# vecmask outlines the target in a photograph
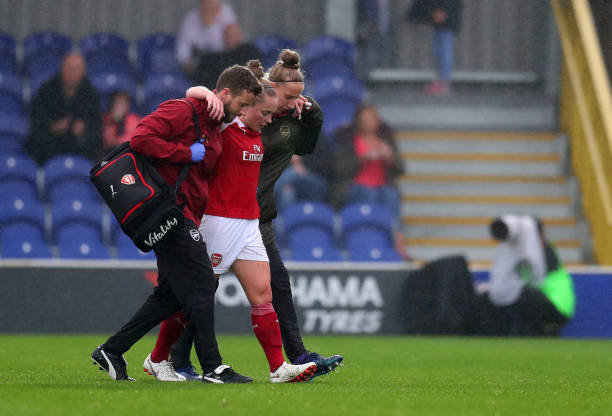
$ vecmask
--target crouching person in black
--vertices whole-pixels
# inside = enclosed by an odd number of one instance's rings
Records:
[[[563,327],[574,314],[575,302],[575,295],[571,276],[563,267],[551,243],[545,239],[543,227],[540,221],[527,215],[505,215],[491,222],[490,231],[493,237],[500,242],[491,271],[488,298],[493,306],[491,310],[494,317],[487,332],[492,335],[534,336],[543,335],[558,335]]]

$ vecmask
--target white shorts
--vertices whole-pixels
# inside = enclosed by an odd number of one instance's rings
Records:
[[[233,263],[237,260],[269,261],[259,228],[259,220],[241,219],[230,218],[208,215],[204,215],[201,222],[199,229],[207,248],[215,274],[222,274],[228,271]]]

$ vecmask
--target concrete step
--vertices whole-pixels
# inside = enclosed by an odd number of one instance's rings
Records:
[[[546,157],[550,159],[538,160],[535,156],[528,160],[511,160],[508,158],[503,159],[502,156],[494,156],[501,158],[497,160],[492,158],[487,160],[479,160],[473,157],[461,159],[457,157],[453,160],[451,157],[447,157],[448,160],[433,158],[429,154],[427,157],[410,155],[405,159],[404,166],[406,175],[472,175],[511,176],[540,176],[555,177],[563,175],[564,171],[559,159],[551,155]]]
[[[457,131],[453,132],[419,131],[414,132],[402,131],[395,134],[400,151],[415,153],[471,153],[537,154],[548,153],[563,154],[567,142],[563,137],[548,133],[502,132],[465,132]]]
[[[573,182],[560,177],[554,181],[533,181],[529,182],[520,180],[512,181],[507,180],[503,181],[487,180],[487,177],[482,177],[480,180],[474,181],[469,180],[463,181],[456,177],[451,180],[445,180],[441,177],[437,180],[434,178],[426,178],[425,175],[417,175],[413,177],[406,175],[400,179],[399,184],[400,190],[403,195],[416,195],[420,194],[441,195],[510,195],[517,196],[522,195],[529,196],[544,195],[557,197],[572,195],[573,189]]]
[[[456,255],[464,255],[469,262],[484,262],[489,263],[493,261],[495,254],[495,246],[481,246],[459,245],[431,245],[411,244],[409,240],[405,250],[416,260],[422,262],[427,262],[444,257]],[[582,251],[579,247],[557,247],[557,251],[561,259],[564,264],[575,263],[579,264],[584,262]]]
[[[457,218],[496,217],[509,212],[531,215],[543,218],[573,218],[574,210],[569,197],[540,197],[508,196],[504,197],[450,196],[420,195],[403,195],[402,200],[401,215],[409,217],[452,217]]]
[[[434,218],[433,222],[425,218],[406,217],[402,219],[403,226],[402,229],[404,234],[409,238],[428,238],[483,239],[490,238],[489,228],[492,218],[477,218],[478,221],[471,221],[461,218],[454,219],[450,218]],[[573,219],[568,218],[555,221],[545,221],[546,237],[552,240],[575,240],[582,241],[586,236],[586,228],[581,224],[576,224]],[[445,221],[434,221],[436,220],[447,220]]]

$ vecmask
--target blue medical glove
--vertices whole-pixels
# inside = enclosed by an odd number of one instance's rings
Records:
[[[191,156],[191,161],[194,162],[200,162],[204,159],[205,153],[205,147],[202,143],[196,142],[190,146]]]

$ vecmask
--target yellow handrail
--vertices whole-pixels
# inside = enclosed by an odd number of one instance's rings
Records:
[[[612,164],[612,101],[609,82],[606,72],[588,0],[550,0],[554,11],[563,49],[563,67],[561,100],[560,104],[561,126],[570,138],[570,144],[572,165],[580,183],[583,209],[591,227],[594,254],[599,264],[612,264]]]

